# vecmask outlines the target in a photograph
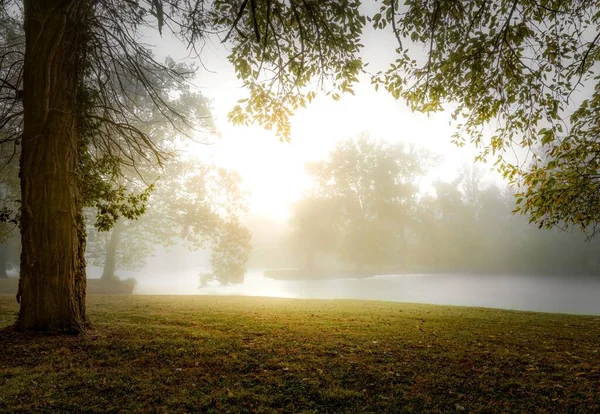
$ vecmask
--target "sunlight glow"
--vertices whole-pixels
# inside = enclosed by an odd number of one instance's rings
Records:
[[[436,180],[451,181],[464,164],[471,163],[478,152],[475,148],[459,148],[450,142],[455,127],[448,111],[432,115],[411,112],[403,101],[394,99],[387,91],[375,91],[367,75],[363,76],[355,87],[355,95],[346,94],[337,102],[326,96],[319,96],[305,109],[298,110],[292,120],[291,143],[281,142],[274,132],[265,130],[260,126],[234,126],[227,120],[227,114],[236,104],[238,100],[247,96],[230,65],[224,58],[229,53],[223,44],[209,39],[203,50],[204,59],[195,84],[201,92],[212,100],[212,109],[219,137],[214,137],[214,144],[208,146],[190,142],[186,146],[192,155],[240,173],[246,189],[250,194],[249,212],[280,220],[287,220],[289,207],[311,184],[303,168],[306,162],[324,159],[340,140],[351,139],[364,132],[391,142],[402,142],[424,148],[442,157],[442,161],[420,182],[421,193],[432,193],[431,183]],[[395,39],[388,33],[367,31],[365,41],[367,45],[363,54],[371,69],[385,68],[388,62],[386,57],[376,53],[377,48],[369,48],[367,43],[393,46]],[[158,41],[173,56],[185,57],[186,53],[178,42],[166,38]],[[492,166],[484,166],[487,181],[500,181],[498,174],[489,172]]]
[[[447,181],[454,177],[461,166],[472,161],[477,152],[473,149],[455,147],[450,141],[453,130],[447,113],[429,115],[412,113],[403,103],[395,100],[385,92],[376,92],[368,85],[359,87],[355,96],[348,95],[336,102],[327,97],[319,97],[308,108],[298,111],[293,120],[291,143],[281,142],[275,134],[255,125],[247,127],[230,125],[226,118],[227,111],[233,106],[235,90],[228,96],[221,95],[222,102],[214,97],[216,120],[221,136],[212,146],[190,145],[190,151],[200,158],[206,157],[219,165],[238,171],[251,195],[250,211],[278,219],[287,219],[289,205],[299,198],[310,184],[304,169],[305,162],[325,159],[338,141],[355,137],[365,131],[374,137],[424,148],[443,157],[442,161],[423,179],[420,186],[423,193],[431,192],[431,183],[439,179]]]

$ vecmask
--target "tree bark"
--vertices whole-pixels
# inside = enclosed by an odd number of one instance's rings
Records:
[[[121,234],[124,228],[124,224],[122,220],[118,220],[111,233],[109,241],[107,245],[106,257],[103,269],[103,273],[101,279],[106,280],[113,280],[117,279],[115,275],[116,266],[117,262],[116,255],[120,241]]]
[[[85,19],[88,2],[84,0],[24,0],[26,47],[23,84],[24,125],[19,173],[22,193],[21,216],[22,250],[18,300],[21,306],[16,326],[18,330],[81,332],[87,325],[85,310],[85,296],[86,282],[84,253],[85,239],[77,166],[79,158],[77,120],[77,94],[81,71],[80,53],[86,31]]]
[[[8,247],[5,243],[4,245],[0,245],[0,279],[4,279],[8,278],[7,270],[8,252]]]

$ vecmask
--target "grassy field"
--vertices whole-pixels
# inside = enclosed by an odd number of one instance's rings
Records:
[[[329,301],[228,297],[90,296],[88,300],[89,315],[95,329],[80,337],[22,336],[5,329],[0,332],[0,412],[170,412],[374,412],[576,412],[587,413],[600,412],[600,318],[454,307],[359,301]],[[11,324],[18,310],[12,296],[0,295],[0,328]]]

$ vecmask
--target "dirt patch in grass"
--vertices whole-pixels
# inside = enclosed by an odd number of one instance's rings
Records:
[[[0,331],[0,412],[377,412],[600,412],[600,318],[484,309],[359,301],[325,301],[229,297],[91,296],[87,303],[93,330],[79,337],[57,337],[16,334],[6,328]],[[12,296],[0,295],[0,327],[11,325],[18,309]]]

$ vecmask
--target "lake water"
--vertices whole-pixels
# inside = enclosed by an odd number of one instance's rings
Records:
[[[358,299],[485,307],[552,312],[600,315],[600,278],[565,278],[533,276],[473,275],[455,274],[420,274],[379,276],[363,279],[346,279],[311,281],[279,281],[265,278],[260,271],[248,271],[243,285],[223,286],[212,284],[204,288],[199,288],[199,277],[206,269],[198,268],[193,270],[159,273],[131,273],[127,275],[138,279],[135,294],[236,295],[318,299]]]

